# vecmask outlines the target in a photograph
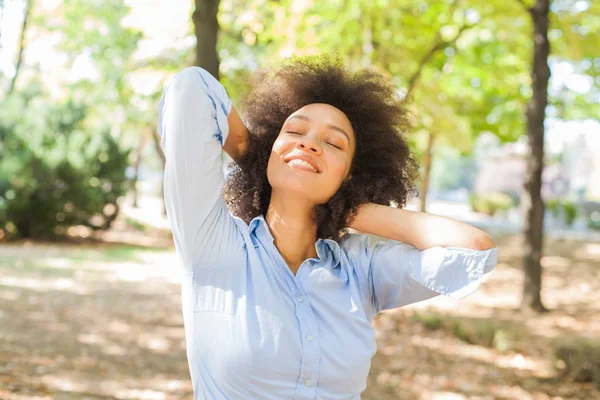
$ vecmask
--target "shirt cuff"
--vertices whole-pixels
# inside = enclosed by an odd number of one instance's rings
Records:
[[[494,269],[497,262],[497,247],[483,251],[463,248],[445,248],[437,246],[420,252],[420,260],[414,260],[412,271],[415,279],[428,289],[455,299],[460,299],[475,292],[478,288],[484,274]]]
[[[215,108],[215,118],[217,123],[218,131],[214,136],[218,139],[222,147],[227,139],[229,132],[228,116],[232,107],[232,103],[228,96],[226,91],[222,84],[207,71],[200,67],[188,67],[181,71],[165,84],[165,87],[159,103],[158,112],[158,121],[157,128],[159,136],[162,138],[161,143],[164,149],[162,126],[163,111],[165,104],[166,95],[171,83],[176,79],[185,79],[187,78],[194,79],[194,74],[203,81],[199,86],[203,88],[204,93],[210,98],[211,102]]]
[[[232,103],[227,94],[225,89],[221,83],[207,71],[200,67],[192,67],[199,73],[206,86],[206,94],[209,96],[215,107],[217,124],[219,131],[218,138],[222,146],[224,145],[227,139],[229,132],[228,116],[231,110]]]

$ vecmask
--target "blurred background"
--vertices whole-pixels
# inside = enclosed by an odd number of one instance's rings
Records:
[[[414,121],[408,136],[421,165],[420,193],[407,208],[453,217],[477,226],[493,236],[499,247],[499,265],[475,294],[459,302],[443,297],[378,315],[376,322],[378,348],[363,399],[600,399],[600,39],[600,1],[587,0],[120,0],[0,0],[0,399],[191,399],[175,253],[164,210],[162,187],[163,156],[156,131],[157,107],[165,82],[185,66],[200,65],[219,77],[237,107],[249,89],[248,78],[254,69],[296,54],[337,53],[350,69],[375,68],[392,79],[401,96],[410,96]]]

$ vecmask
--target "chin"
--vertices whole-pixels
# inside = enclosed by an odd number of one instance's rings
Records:
[[[323,203],[323,198],[317,198],[314,196],[320,194],[324,191],[313,183],[308,182],[301,176],[293,174],[269,174],[268,179],[273,191],[275,191],[292,195],[298,198],[303,198],[308,202],[315,204]]]

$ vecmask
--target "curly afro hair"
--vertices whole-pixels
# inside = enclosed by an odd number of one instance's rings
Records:
[[[271,195],[271,187],[267,178],[267,166],[272,147],[286,119],[294,112],[306,105],[314,103],[324,103],[334,106],[344,112],[352,125],[356,139],[356,150],[350,170],[351,179],[345,181],[334,196],[327,203],[315,206],[314,219],[318,227],[317,237],[338,240],[355,216],[359,206],[370,202],[385,205],[393,203],[399,207],[405,207],[409,194],[416,193],[415,182],[418,176],[418,164],[411,153],[404,135],[410,123],[409,115],[397,93],[396,88],[382,75],[372,70],[364,70],[354,73],[348,72],[338,58],[323,56],[291,58],[274,68],[259,70],[254,77],[253,90],[244,101],[245,119],[249,132],[249,149],[229,174],[223,193],[231,212],[248,223],[258,215],[266,215]]]

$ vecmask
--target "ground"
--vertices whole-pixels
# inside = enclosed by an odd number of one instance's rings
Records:
[[[22,242],[0,244],[0,399],[192,399],[187,362],[178,282],[173,272],[175,256],[167,240],[152,238],[149,246],[89,242],[85,244]],[[544,273],[543,299],[551,312],[543,315],[524,315],[514,311],[519,303],[522,275],[519,267],[522,247],[517,236],[498,237],[499,261],[497,268],[474,295],[459,301],[442,297],[402,309],[380,314],[376,320],[378,348],[363,396],[364,400],[422,399],[600,399],[600,393],[588,382],[579,383],[561,376],[560,363],[552,359],[552,339],[566,336],[600,337],[600,245],[569,240],[547,239],[543,261]],[[438,328],[451,319],[467,326],[484,326],[488,323],[503,324],[503,335],[494,336],[494,345],[468,344],[454,330]]]

